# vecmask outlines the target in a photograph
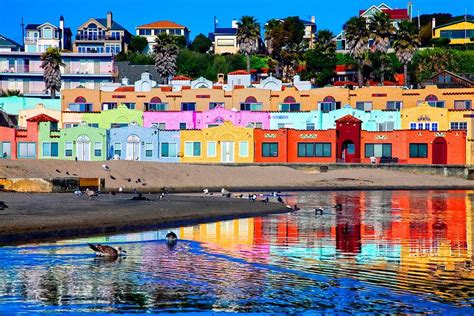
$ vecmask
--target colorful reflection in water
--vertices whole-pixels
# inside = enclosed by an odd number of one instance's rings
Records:
[[[163,241],[166,231],[160,231],[104,237],[60,241],[54,244],[0,248],[0,313],[16,311],[31,312],[192,312],[201,311],[278,312],[292,313],[318,311],[336,312],[389,313],[439,312],[465,314],[474,314],[474,291],[472,194],[465,191],[397,191],[393,192],[371,191],[370,192],[298,193],[294,198],[303,209],[299,212],[205,224],[175,229],[181,239],[176,247],[170,250]],[[85,246],[87,242],[116,243],[127,249],[129,256],[115,261],[96,259]],[[317,206],[327,209],[323,215],[315,215],[313,209]],[[338,202],[344,206],[339,210],[332,207]]]

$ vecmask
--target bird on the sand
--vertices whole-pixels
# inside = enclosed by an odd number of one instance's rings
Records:
[[[121,187],[120,186],[118,190],[121,194],[123,192],[123,188]]]
[[[96,256],[112,257],[125,256],[126,253],[127,252],[120,247],[115,248],[111,246],[98,244],[92,244],[88,243],[89,247],[95,252]]]
[[[86,187],[86,191],[85,192],[87,196],[91,199],[95,196],[96,196],[96,192],[87,188]]]
[[[109,166],[105,164],[103,164],[102,167],[105,171],[110,171],[111,170]]]
[[[262,200],[262,202],[265,206],[266,205],[270,202],[269,201],[268,195],[266,198]]]
[[[224,188],[222,188],[221,191],[222,196],[227,196],[230,192]]]
[[[141,180],[139,177],[136,181],[137,181],[138,184],[139,182],[140,184]]]
[[[70,175],[71,174],[67,171],[66,170],[66,175]]]
[[[110,175],[110,179],[115,180],[117,179],[112,175]]]
[[[170,231],[171,232],[167,233],[166,237],[166,241],[169,243],[175,243],[177,240],[177,236],[174,232]]]
[[[298,204],[296,204],[292,206],[290,205],[286,205],[286,209],[287,208],[293,211],[297,211],[301,209],[296,205]]]
[[[128,178],[124,180],[127,180],[127,182],[131,182],[131,178]]]
[[[159,200],[163,200],[165,196],[165,194],[163,191],[159,196]]]
[[[7,203],[6,205],[4,201],[0,201],[0,210],[5,210],[3,209],[8,208],[8,207]]]
[[[62,172],[58,169],[56,169],[56,172],[60,173]]]
[[[82,191],[81,191],[78,189],[77,188],[74,192],[74,194],[78,197],[82,196]]]
[[[205,189],[204,188],[203,193],[207,195],[208,193],[209,195],[209,190],[207,189]]]

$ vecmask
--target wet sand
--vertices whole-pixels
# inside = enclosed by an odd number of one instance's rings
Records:
[[[133,194],[102,195],[91,200],[85,196],[77,197],[72,193],[58,194],[0,193],[0,200],[7,204],[8,208],[0,211],[0,245],[19,244],[41,241],[52,241],[68,237],[75,237],[136,231],[150,230],[192,223],[200,223],[218,220],[261,215],[288,211],[285,206],[275,203],[264,204],[260,202],[251,202],[247,199],[227,198],[212,196],[167,195],[164,200],[159,200],[156,194],[143,194],[151,201],[132,201]]]

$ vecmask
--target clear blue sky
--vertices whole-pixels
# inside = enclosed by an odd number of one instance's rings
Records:
[[[171,20],[188,27],[191,31],[191,38],[200,33],[207,34],[213,30],[213,16],[217,16],[220,27],[230,27],[231,20],[246,15],[255,16],[262,25],[269,19],[275,17],[299,16],[303,19],[309,19],[311,15],[315,15],[318,29],[328,28],[336,34],[340,31],[343,23],[353,16],[358,14],[358,10],[366,8],[374,4],[378,5],[383,1],[373,0],[251,0],[141,0],[135,1],[125,0],[0,0],[1,16],[0,33],[17,41],[21,41],[21,30],[20,23],[23,16],[25,24],[49,22],[58,25],[59,16],[64,15],[66,26],[71,28],[74,35],[78,26],[91,17],[105,17],[107,11],[111,10],[116,21],[125,27],[134,35],[136,26],[164,19]],[[413,0],[414,14],[415,17],[419,9],[420,14],[446,12],[455,15],[463,15],[467,9],[468,14],[474,14],[474,0]],[[385,3],[393,8],[406,8],[408,1],[396,0],[386,0]]]

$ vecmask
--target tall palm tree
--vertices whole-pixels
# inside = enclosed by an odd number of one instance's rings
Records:
[[[362,69],[363,65],[368,49],[368,45],[369,31],[367,27],[365,18],[361,17],[352,17],[345,25],[345,31],[346,45],[349,51],[350,56],[358,63],[358,85],[361,87],[363,84]]]
[[[238,23],[237,36],[237,40],[239,47],[240,51],[246,56],[247,62],[247,71],[250,72],[250,55],[255,53],[258,48],[258,41],[260,37],[260,25],[254,17],[250,16],[243,16]]]
[[[265,30],[264,37],[267,51],[268,55],[272,55],[273,48],[272,41],[273,43],[273,38],[272,34],[275,29],[279,26],[281,25],[281,21],[277,19],[271,19],[264,25]]]
[[[369,23],[369,28],[370,36],[374,41],[372,48],[373,51],[381,54],[381,83],[383,86],[385,79],[385,70],[386,56],[390,40],[393,36],[395,29],[390,21],[390,18],[388,14],[383,12],[378,12],[370,18]]]
[[[169,35],[165,33],[160,33],[156,38],[156,43],[153,48],[154,57],[155,63],[155,67],[158,73],[164,80],[167,85],[169,77],[174,76],[177,68],[176,61],[179,52],[179,48],[174,37]]]
[[[61,66],[65,66],[62,60],[60,49],[58,48],[49,47],[41,56],[42,63],[40,67],[43,69],[43,79],[45,83],[46,90],[50,90],[51,98],[55,98],[56,92],[59,92],[61,88]]]
[[[399,23],[398,28],[395,34],[393,45],[396,55],[399,60],[403,65],[404,69],[404,83],[407,87],[409,83],[408,76],[408,65],[412,60],[414,55],[417,48],[420,44],[420,40],[418,31],[415,25],[408,21],[403,21]]]

